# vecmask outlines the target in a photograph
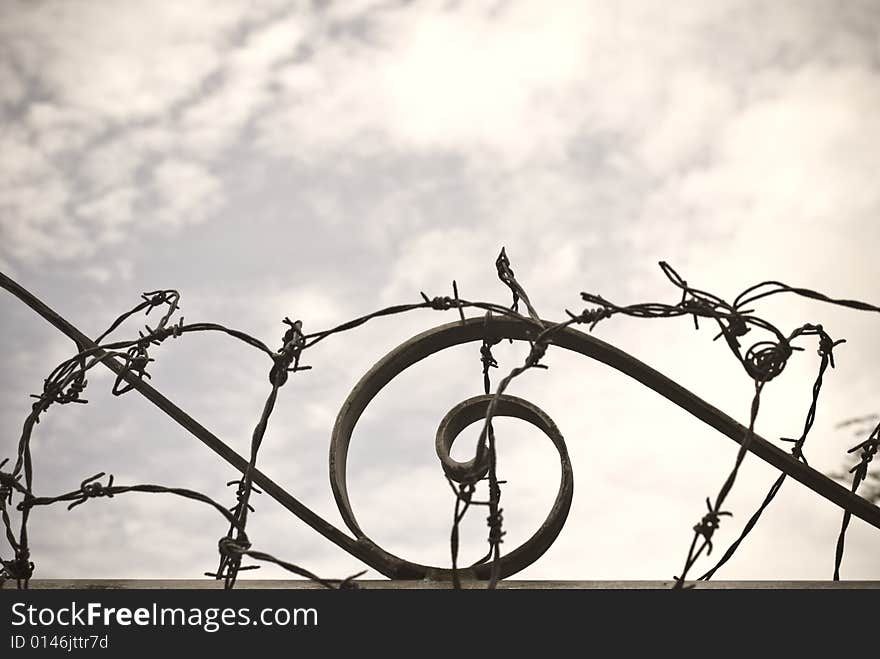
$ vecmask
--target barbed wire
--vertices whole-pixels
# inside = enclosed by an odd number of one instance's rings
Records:
[[[155,327],[145,326],[146,332],[139,331],[138,339],[114,342],[83,349],[57,366],[45,380],[42,394],[32,396],[36,399],[24,424],[15,463],[11,472],[2,472],[9,459],[0,463],[0,512],[7,540],[14,552],[14,559],[1,560],[0,587],[5,579],[14,579],[19,587],[26,587],[34,571],[34,563],[30,559],[27,530],[30,512],[35,507],[70,501],[69,511],[91,498],[108,497],[128,492],[168,493],[209,504],[224,515],[230,524],[230,531],[220,541],[221,567],[214,576],[224,579],[227,588],[233,587],[239,568],[241,556],[246,555],[257,560],[270,562],[329,587],[337,587],[293,564],[251,549],[245,531],[249,497],[253,487],[251,480],[258,450],[279,388],[287,379],[287,373],[305,369],[297,363],[302,345],[301,333],[295,336],[294,324],[285,319],[292,329],[285,336],[285,345],[276,354],[257,339],[237,330],[211,323],[184,324],[182,316],[177,323],[170,323],[171,316],[179,309],[179,293],[171,289],[144,293],[142,302],[116,318],[100,336],[97,343],[103,340],[132,316],[142,311],[147,315],[154,309],[163,305],[168,307]],[[238,505],[230,511],[206,495],[193,490],[148,484],[125,486],[114,485],[112,474],[106,484],[100,482],[104,472],[83,480],[78,490],[51,497],[38,497],[33,494],[33,474],[30,447],[33,430],[39,419],[53,404],[87,403],[81,396],[87,385],[86,373],[97,364],[115,357],[123,358],[123,367],[112,387],[112,395],[121,396],[132,389],[131,375],[136,381],[150,377],[147,368],[152,361],[148,348],[160,345],[168,338],[177,338],[187,332],[219,331],[238,339],[269,355],[274,362],[270,376],[273,388],[253,438],[251,460],[238,492]],[[8,509],[15,491],[24,497],[17,507],[21,514],[19,533],[15,535]],[[234,530],[236,547],[247,547],[243,552],[228,550],[230,537]],[[351,588],[353,578],[337,582]]]
[[[871,430],[880,420],[880,415],[874,413],[844,420],[835,425],[835,429],[855,428],[852,432],[853,436],[861,439],[870,434]],[[880,470],[874,469],[867,472],[859,487],[860,497],[877,504],[880,500]],[[829,472],[828,476],[836,480],[847,483],[851,480],[850,471],[859,461],[859,457],[853,453],[846,453],[843,472],[836,469]]]
[[[252,493],[257,492],[252,481],[258,454],[280,388],[288,380],[288,374],[311,369],[300,364],[302,350],[330,336],[353,329],[373,319],[420,309],[445,310],[456,308],[463,319],[463,308],[476,308],[501,314],[518,315],[499,305],[459,300],[457,283],[453,282],[454,296],[429,297],[422,293],[423,302],[391,307],[366,315],[330,329],[308,335],[302,334],[302,323],[285,318],[283,322],[288,328],[284,335],[282,348],[274,352],[260,340],[244,332],[213,323],[184,324],[183,316],[173,324],[170,319],[179,310],[180,293],[172,289],[151,291],[142,294],[142,301],[116,318],[98,338],[94,347],[84,347],[77,342],[78,353],[57,366],[45,380],[42,393],[32,396],[36,401],[24,423],[13,468],[9,473],[0,471],[0,515],[14,558],[1,561],[0,586],[5,579],[15,579],[19,587],[26,587],[34,569],[30,556],[27,527],[31,510],[36,506],[73,500],[71,508],[96,495],[109,497],[122,492],[168,492],[220,506],[208,498],[193,491],[154,485],[116,486],[94,482],[98,477],[86,480],[77,491],[54,497],[37,497],[33,495],[33,474],[30,444],[33,431],[41,416],[54,404],[87,403],[81,396],[87,387],[86,373],[100,363],[118,358],[124,361],[112,388],[112,395],[120,396],[132,390],[136,382],[151,378],[147,368],[154,360],[150,355],[150,348],[188,333],[211,331],[225,333],[265,353],[273,362],[269,377],[272,388],[252,438],[250,460],[242,478],[230,483],[237,484],[236,505],[227,511],[230,523],[229,532],[219,540],[220,563],[216,571],[207,575],[223,580],[226,588],[234,587],[238,572],[259,566],[241,566],[241,558],[245,556],[273,563],[302,576],[310,577],[311,573],[290,563],[251,549],[245,531]],[[140,311],[146,316],[163,305],[167,307],[155,327],[146,326],[137,339],[100,343]],[[18,535],[14,531],[7,507],[15,491],[24,496],[25,505],[20,505],[21,519]],[[353,577],[335,581],[347,588],[354,586]],[[333,582],[315,578],[322,585]]]
[[[880,312],[880,307],[856,300],[832,298],[822,293],[769,280],[747,288],[730,303],[717,296],[690,286],[666,261],[659,264],[664,275],[682,294],[677,302],[618,305],[594,293],[581,292],[581,299],[589,305],[580,314],[566,310],[568,320],[551,324],[540,317],[524,287],[516,278],[506,251],[503,247],[495,263],[498,277],[512,294],[511,306],[461,299],[457,281],[452,282],[453,296],[430,297],[422,292],[422,301],[387,307],[323,330],[305,334],[302,321],[285,317],[281,347],[274,351],[250,334],[214,323],[185,324],[183,317],[171,321],[180,308],[180,294],[172,288],[145,292],[137,305],[117,317],[90,347],[75,339],[77,353],[51,371],[24,422],[11,471],[2,471],[9,458],[0,463],[0,518],[14,558],[2,561],[0,580],[12,579],[25,588],[34,571],[26,529],[33,508],[67,502],[70,510],[93,498],[109,498],[128,492],[173,494],[212,506],[229,522],[227,533],[218,541],[219,563],[217,570],[208,574],[233,589],[239,572],[260,566],[241,564],[243,558],[270,563],[329,588],[349,589],[362,572],[345,579],[324,579],[296,565],[252,548],[246,530],[253,495],[261,492],[253,483],[260,451],[279,392],[291,375],[313,368],[300,362],[304,352],[327,338],[359,327],[372,320],[420,310],[456,311],[464,325],[466,309],[485,312],[485,329],[494,313],[532,326],[529,349],[521,365],[512,368],[491,391],[490,369],[499,367],[491,348],[502,340],[485,330],[480,351],[484,394],[491,395],[476,444],[473,470],[456,484],[446,476],[455,496],[450,543],[453,585],[460,588],[458,558],[461,520],[473,505],[488,508],[488,553],[471,567],[491,561],[488,583],[490,589],[497,587],[504,530],[500,480],[497,473],[498,458],[493,420],[503,395],[514,380],[532,369],[547,369],[542,360],[554,339],[572,325],[586,325],[589,331],[616,315],[638,318],[673,318],[691,316],[697,330],[701,319],[717,324],[719,334],[755,385],[748,423],[731,470],[714,498],[706,497],[707,511],[693,528],[693,535],[681,574],[674,577],[674,589],[684,588],[687,575],[702,554],[711,555],[714,535],[729,512],[722,509],[753,441],[763,388],[782,373],[791,356],[804,348],[793,343],[804,338],[817,337],[820,363],[802,433],[797,439],[780,438],[792,444],[791,455],[808,466],[803,450],[814,419],[826,369],[835,365],[833,349],[845,341],[834,341],[820,324],[805,324],[786,334],[748,308],[765,298],[786,293],[859,311]],[[83,404],[88,372],[97,365],[118,359],[123,361],[111,391],[114,396],[123,395],[150,376],[151,350],[186,334],[219,331],[264,353],[270,358],[269,392],[251,438],[250,456],[241,478],[227,483],[236,486],[235,504],[228,509],[199,491],[148,484],[115,485],[112,474],[103,484],[104,471],[82,481],[78,489],[51,497],[35,496],[33,465],[30,447],[33,430],[52,405]],[[710,579],[733,555],[779,491],[787,476],[783,471],[771,487],[763,501],[717,564],[699,578]],[[869,437],[849,451],[862,451],[859,463],[853,469],[852,494],[867,477],[868,465],[880,446],[880,423]],[[163,309],[154,328],[145,324],[135,340],[104,341],[135,315]],[[845,511],[837,546],[834,578],[838,580],[850,510]],[[742,340],[754,329],[770,335],[744,348]],[[489,495],[486,501],[474,500],[478,482],[487,480]],[[17,496],[20,521],[17,534],[9,510]],[[520,301],[526,306],[528,316],[519,313]]]
[[[868,466],[880,448],[880,424],[878,424],[866,440],[849,449],[846,453],[851,454],[860,450],[859,461],[849,471],[853,474],[851,491],[855,494],[861,483],[868,477]],[[851,514],[847,509],[844,513],[836,545],[833,581],[838,581],[840,577],[840,568],[843,558],[846,532],[851,518]]]
[[[818,353],[821,359],[819,374],[813,388],[813,398],[801,437],[797,439],[782,439],[793,443],[792,455],[807,464],[802,449],[814,420],[818,398],[826,368],[834,365],[833,349],[845,340],[833,341],[821,325],[805,324],[786,336],[773,324],[753,314],[754,310],[745,308],[760,300],[775,295],[788,293],[831,304],[864,311],[880,312],[880,307],[859,301],[833,298],[809,289],[791,286],[777,281],[763,282],[748,288],[736,297],[732,305],[719,297],[692,287],[667,263],[661,262],[660,267],[669,280],[682,291],[681,300],[675,305],[654,303],[618,306],[597,295],[582,293],[582,300],[598,306],[579,315],[583,322],[589,322],[591,330],[598,322],[617,314],[643,318],[666,318],[692,315],[697,330],[700,318],[715,320],[721,331],[714,339],[723,338],[755,385],[748,429],[741,443],[732,469],[713,503],[707,498],[708,511],[694,527],[694,534],[681,575],[674,577],[676,588],[683,588],[686,575],[702,552],[711,553],[713,535],[720,525],[721,505],[729,493],[752,439],[763,387],[782,372],[793,352],[804,350],[791,342],[801,337],[818,336]],[[708,579],[727,562],[757,522],[763,512],[779,491],[785,478],[784,472],[771,487],[766,497],[744,528],[740,536],[730,547],[717,565],[700,578]],[[758,341],[743,352],[740,340],[754,328],[770,332],[775,340]]]
[[[791,452],[794,458],[808,465],[803,449],[808,435],[813,426],[815,420],[816,410],[825,372],[828,367],[834,367],[833,348],[845,341],[834,342],[823,330],[817,326],[820,338],[819,354],[821,358],[818,374],[812,390],[812,399],[805,421],[803,431],[798,439],[781,438],[781,441],[792,443]],[[757,523],[764,511],[777,495],[787,477],[786,473],[782,472],[770,488],[764,499],[745,525],[740,535],[729,547],[725,553],[715,566],[701,576],[698,580],[710,580],[717,570],[727,563]]]

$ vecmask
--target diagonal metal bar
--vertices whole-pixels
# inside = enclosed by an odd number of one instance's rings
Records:
[[[237,470],[244,474],[248,466],[248,461],[157,390],[142,380],[130,375],[119,361],[112,357],[102,360],[103,364],[126,381],[135,389]],[[252,469],[252,481],[288,510],[319,533],[343,549],[377,570],[373,552],[315,513],[259,470]],[[0,271],[0,286],[11,293],[77,344],[81,349],[98,347],[95,343],[68,321],[15,281]],[[100,357],[104,355],[104,351],[98,351],[95,356]]]

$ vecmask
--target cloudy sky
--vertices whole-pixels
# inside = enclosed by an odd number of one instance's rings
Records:
[[[880,9],[875,2],[490,2],[353,0],[349,2],[8,2],[0,4],[0,267],[92,337],[147,290],[177,288],[186,322],[212,321],[245,330],[278,347],[284,315],[302,319],[309,332],[391,304],[448,293],[455,277],[465,298],[507,302],[510,296],[495,276],[494,259],[503,245],[541,315],[556,320],[588,290],[622,303],[679,300],[656,264],[666,259],[693,285],[731,299],[746,286],[768,278],[878,303],[880,272]],[[549,351],[549,369],[524,375],[510,390],[547,410],[567,439],[575,470],[575,499],[567,526],[547,555],[519,576],[540,579],[669,579],[680,570],[692,532],[731,466],[737,446],[654,393],[589,359]],[[448,566],[448,535],[453,501],[433,450],[435,427],[453,405],[482,391],[479,352],[473,344],[432,357],[396,379],[367,410],[355,434],[349,465],[350,493],[361,525],[382,547],[412,560]],[[149,482],[196,488],[232,504],[234,471],[135,392],[114,399],[110,373],[92,372],[85,406],[53,407],[34,433],[35,491],[43,496],[68,491],[99,470],[113,473],[119,483]],[[216,565],[216,543],[227,527],[214,510],[168,496],[139,494],[35,511],[30,527],[38,577],[196,577]],[[294,376],[282,391],[261,455],[261,469],[341,528],[326,473],[330,429],[347,392],[376,360],[408,337],[453,317],[422,310],[329,340],[306,355],[313,370]],[[268,359],[226,338],[198,333],[165,344],[154,353],[153,384],[244,455],[268,389]],[[835,426],[846,418],[878,412],[879,318],[796,299],[767,301],[758,311],[785,330],[814,321],[848,343],[837,350],[806,453],[817,469],[836,470],[856,438]],[[689,319],[647,321],[620,317],[598,325],[596,332],[745,423],[753,385],[710,327],[696,333]],[[840,510],[791,480],[733,561],[716,576],[733,579],[830,579]],[[0,353],[0,454],[12,456],[32,394],[73,345],[10,295],[1,295],[4,348]],[[502,419],[497,424],[508,548],[531,536],[551,504],[559,474],[551,446],[536,432]],[[358,572],[362,565],[262,495],[248,526],[254,546],[332,578]],[[819,359],[808,345],[766,389],[757,428],[768,440],[800,433]],[[775,478],[774,470],[750,455],[726,507],[735,513],[715,536],[716,547],[732,540]],[[853,520],[842,575],[852,579],[880,579],[877,530]],[[486,535],[484,511],[475,511],[464,528],[463,561],[483,555]],[[498,348],[501,374],[523,360],[522,344]],[[265,567],[251,576],[282,576]]]

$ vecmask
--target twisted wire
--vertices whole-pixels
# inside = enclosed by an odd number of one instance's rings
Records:
[[[860,450],[859,460],[849,471],[853,474],[851,490],[855,494],[860,484],[867,479],[869,465],[880,448],[880,424],[878,424],[871,433],[867,439],[848,450],[850,454]],[[848,511],[844,511],[841,527],[836,544],[833,580],[838,582],[840,578],[840,569],[844,554],[845,536],[852,514]]]
[[[803,448],[814,423],[819,396],[822,388],[825,371],[829,366],[834,368],[833,348],[845,341],[833,341],[829,335],[822,330],[821,326],[816,326],[816,330],[819,334],[819,348],[818,352],[821,358],[818,374],[812,389],[812,398],[800,437],[796,439],[781,437],[781,441],[792,443],[791,453],[795,458],[808,465],[808,462],[803,452]],[[762,514],[777,495],[787,477],[786,473],[782,472],[771,486],[764,499],[745,525],[740,535],[728,548],[725,553],[715,566],[702,575],[698,580],[710,580],[719,569],[730,560],[738,548],[758,522]]]
[[[532,327],[529,351],[522,362],[498,382],[487,409],[475,449],[475,464],[488,463],[489,500],[474,501],[476,480],[451,486],[456,497],[450,541],[454,586],[459,587],[458,566],[459,524],[472,505],[488,507],[489,553],[474,565],[492,561],[488,588],[497,587],[500,550],[504,534],[501,495],[493,419],[500,399],[513,380],[531,369],[548,368],[542,361],[555,335],[574,324],[586,324],[589,330],[616,315],[643,318],[691,317],[697,330],[701,319],[715,324],[728,347],[755,385],[749,423],[732,468],[714,499],[706,498],[707,511],[696,525],[681,575],[675,577],[675,588],[684,588],[687,573],[703,553],[710,556],[721,518],[732,514],[721,507],[733,486],[754,434],[763,387],[781,374],[793,354],[804,349],[793,344],[802,337],[817,336],[821,361],[801,437],[788,440],[794,458],[808,464],[802,448],[813,425],[826,367],[834,367],[833,349],[844,341],[833,341],[820,325],[805,324],[787,335],[753,312],[752,305],[773,295],[788,294],[861,311],[880,312],[880,307],[770,280],[748,287],[730,303],[717,296],[689,285],[667,262],[659,262],[662,273],[682,295],[675,303],[650,302],[619,306],[597,294],[581,292],[581,299],[589,305],[580,314],[565,310],[569,320],[552,324],[542,321],[523,286],[517,280],[504,247],[495,262],[498,278],[512,293],[512,306],[461,299],[456,280],[452,282],[453,295],[431,297],[421,292],[421,302],[390,306],[324,330],[304,334],[301,321],[282,320],[287,328],[277,351],[244,332],[212,323],[184,324],[183,318],[171,320],[180,307],[180,294],[171,288],[146,292],[136,306],[117,317],[89,348],[76,341],[76,355],[60,363],[45,380],[23,425],[11,471],[2,471],[9,459],[0,462],[0,513],[7,542],[14,552],[13,559],[1,560],[0,580],[13,579],[25,589],[34,569],[27,534],[29,515],[34,508],[65,502],[70,510],[94,498],[110,498],[126,492],[170,493],[211,505],[225,517],[230,528],[218,543],[220,566],[211,576],[225,581],[226,588],[233,588],[238,572],[258,566],[241,566],[242,557],[273,564],[327,587],[345,589],[356,586],[354,581],[361,573],[342,580],[325,580],[296,565],[252,549],[246,531],[251,495],[260,491],[252,485],[258,456],[280,390],[291,374],[312,368],[300,363],[303,351],[330,337],[359,327],[372,320],[420,310],[455,311],[464,323],[466,308],[513,318]],[[187,333],[219,331],[264,353],[273,362],[269,374],[271,388],[251,439],[250,457],[241,479],[229,482],[236,485],[236,503],[230,510],[197,491],[149,484],[116,486],[112,475],[102,484],[103,472],[82,481],[77,490],[52,497],[34,496],[34,473],[30,445],[34,428],[52,405],[84,404],[88,371],[107,360],[122,359],[122,368],[111,389],[114,395],[123,395],[150,376],[151,349]],[[730,559],[779,491],[787,475],[782,473],[722,559],[700,579],[708,579]],[[868,476],[868,466],[880,446],[880,423],[866,440],[849,450],[861,452],[859,462],[851,469],[853,494]],[[162,309],[156,326],[145,325],[136,339],[106,342],[107,338],[135,315]],[[488,396],[491,390],[490,369],[499,367],[491,348],[501,340],[487,335],[480,350],[484,390]],[[845,510],[836,550],[834,579],[838,579],[851,512]],[[770,335],[744,348],[743,340],[754,329]],[[15,497],[22,498],[15,508],[21,515],[17,534],[9,512]],[[525,304],[528,316],[519,314],[519,303]]]
[[[245,531],[250,492],[254,490],[251,480],[257,454],[278,389],[286,380],[288,372],[307,369],[298,363],[303,344],[302,335],[287,318],[285,322],[292,327],[285,336],[285,346],[273,353],[263,342],[240,331],[212,323],[184,324],[182,316],[176,324],[169,321],[179,308],[180,293],[171,289],[144,293],[142,302],[119,316],[100,334],[95,346],[87,349],[77,344],[78,353],[59,364],[45,380],[42,393],[31,397],[36,399],[24,423],[12,472],[1,471],[9,459],[0,463],[0,512],[7,541],[15,554],[11,560],[0,559],[0,587],[6,579],[15,579],[19,588],[26,588],[34,570],[28,540],[28,521],[33,508],[67,501],[69,511],[92,498],[110,497],[127,492],[164,492],[207,503],[223,514],[230,523],[229,537],[235,530],[237,542],[249,544]],[[96,365],[112,358],[123,358],[123,367],[112,386],[112,393],[119,397],[134,388],[132,381],[151,377],[146,368],[153,360],[148,350],[170,338],[177,338],[188,332],[220,331],[260,350],[272,358],[273,366],[270,373],[273,389],[253,438],[251,460],[238,493],[239,504],[231,512],[206,495],[192,490],[147,484],[127,486],[114,485],[112,474],[106,484],[100,482],[104,472],[83,480],[78,490],[51,497],[35,497],[30,445],[34,427],[53,404],[88,403],[81,396],[87,386],[86,373]],[[145,326],[145,331],[139,331],[137,339],[100,343],[138,312],[148,313],[163,306],[167,306],[155,327]],[[221,551],[222,560],[232,561],[224,576],[227,588],[232,588],[239,568],[240,554]],[[15,507],[22,515],[18,535],[14,531],[8,507],[12,502],[14,493],[20,494],[23,500]],[[261,552],[247,551],[258,560],[273,562],[289,570],[296,566]],[[312,574],[299,568],[302,577]],[[352,577],[342,582],[349,588]]]

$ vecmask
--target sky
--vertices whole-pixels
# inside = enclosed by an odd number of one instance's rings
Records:
[[[449,293],[454,278],[464,298],[510,303],[493,265],[502,245],[541,316],[554,320],[582,307],[581,290],[621,303],[680,300],[656,264],[667,260],[691,284],[730,300],[749,285],[770,278],[844,297],[880,302],[880,187],[880,6],[869,1],[565,2],[352,1],[348,2],[14,2],[0,3],[0,268],[93,337],[146,291],[175,287],[186,322],[210,321],[241,329],[278,348],[287,315],[312,332],[386,306]],[[737,446],[652,391],[589,359],[550,349],[546,369],[518,378],[508,393],[534,401],[552,417],[567,441],[574,468],[575,498],[567,524],[552,548],[518,579],[662,580],[679,573],[696,524],[732,466]],[[349,460],[349,490],[360,525],[379,545],[410,560],[448,567],[453,500],[433,448],[437,425],[452,406],[483,391],[477,344],[437,354],[396,378],[367,409],[355,432]],[[35,492],[60,495],[99,471],[113,473],[119,484],[150,483],[198,489],[232,506],[235,471],[135,392],[113,398],[111,373],[94,370],[85,396],[90,404],[51,408],[34,433]],[[37,578],[195,578],[216,567],[216,546],[227,525],[210,507],[164,495],[131,494],[35,511],[29,527]],[[407,338],[456,317],[430,310],[374,322],[306,352],[311,371],[296,374],[282,390],[260,455],[259,468],[341,529],[328,478],[329,431],[348,392],[373,363]],[[268,359],[226,337],[200,333],[167,342],[153,352],[152,384],[245,456],[268,389]],[[837,349],[806,450],[811,465],[825,472],[840,470],[856,437],[839,422],[879,411],[877,317],[794,297],[762,302],[758,313],[786,331],[811,321],[848,342]],[[646,320],[615,317],[593,331],[746,424],[753,384],[710,326],[695,332],[691,319]],[[830,580],[841,510],[791,479],[719,579]],[[32,398],[55,365],[72,354],[72,343],[10,295],[0,295],[4,347],[0,354],[0,456],[12,456]],[[560,477],[553,449],[539,433],[510,419],[497,422],[507,550],[534,533],[550,506]],[[247,527],[253,546],[327,577],[345,577],[364,567],[263,494]],[[818,364],[814,343],[807,345],[765,389],[756,430],[769,441],[801,433]],[[714,536],[717,555],[737,534],[776,477],[776,471],[750,454],[725,507],[734,513]],[[843,579],[880,579],[877,530],[854,518],[848,534]],[[485,553],[485,512],[476,510],[463,525],[462,562]],[[497,378],[522,362],[528,346],[499,345]],[[466,459],[475,427],[464,432],[452,454]],[[286,577],[280,569],[265,567],[242,576]],[[118,335],[136,337],[139,320]]]

